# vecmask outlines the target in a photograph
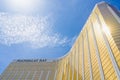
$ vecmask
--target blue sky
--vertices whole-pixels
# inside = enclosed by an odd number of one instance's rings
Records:
[[[69,51],[72,46],[72,45],[80,32],[87,19],[96,3],[101,1],[103,0],[0,0],[0,73],[4,72],[3,71],[9,64],[13,59],[25,59],[44,58],[56,58],[60,57],[64,55]],[[120,1],[118,0],[104,0],[106,1],[113,5],[117,8],[120,9]]]

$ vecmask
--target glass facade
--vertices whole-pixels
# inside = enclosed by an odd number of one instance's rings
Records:
[[[0,80],[120,80],[120,15],[120,11],[118,11],[112,6],[104,2],[103,2],[96,4],[96,5],[87,21],[71,49],[65,56],[56,60],[48,61],[47,60],[39,61],[13,61],[3,73],[1,76]]]
[[[56,80],[56,77],[55,79],[57,72],[56,74],[57,67],[57,63],[54,61],[50,62],[52,61],[31,61],[33,60],[28,61],[24,60],[25,61],[20,61],[16,60],[18,61],[13,61],[4,72],[1,77],[0,80]]]

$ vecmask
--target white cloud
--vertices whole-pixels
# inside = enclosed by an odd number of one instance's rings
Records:
[[[11,46],[12,44],[27,43],[28,43],[29,46],[33,48],[51,47],[59,46],[63,46],[71,42],[70,41],[67,37],[64,37],[58,33],[53,33],[52,26],[52,24],[49,19],[51,16],[40,17],[38,16],[34,17],[36,16],[31,16],[17,15],[13,15],[5,13],[0,13],[0,43],[2,44]]]

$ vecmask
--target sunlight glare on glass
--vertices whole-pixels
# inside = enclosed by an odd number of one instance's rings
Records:
[[[110,35],[110,30],[107,26],[103,26],[103,30],[106,34]]]

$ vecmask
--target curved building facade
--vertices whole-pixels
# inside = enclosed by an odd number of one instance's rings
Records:
[[[71,49],[65,56],[56,60],[39,59],[29,60],[16,60],[11,63],[8,67],[1,75],[1,76],[0,80],[120,80],[120,11],[119,11],[112,6],[104,2],[103,2],[96,4],[96,5],[92,12],[83,28]]]

